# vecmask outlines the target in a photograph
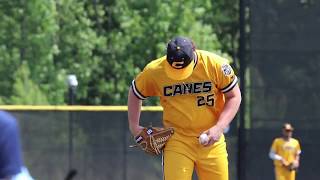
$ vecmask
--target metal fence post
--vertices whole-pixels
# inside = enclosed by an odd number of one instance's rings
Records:
[[[238,147],[237,168],[237,174],[238,180],[245,180],[246,178],[246,156],[245,158],[246,152],[246,139],[245,118],[245,108],[246,104],[245,99],[246,101],[245,76],[245,72],[247,67],[246,62],[246,36],[245,32],[246,22],[245,16],[246,8],[246,0],[239,0],[239,30],[240,34],[239,41],[239,49],[240,71],[240,87],[242,94],[242,104],[240,107],[240,116],[238,130]]]

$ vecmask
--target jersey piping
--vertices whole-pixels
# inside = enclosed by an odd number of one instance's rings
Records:
[[[237,83],[238,81],[238,79],[236,75],[234,79],[229,85],[228,84],[225,88],[221,89],[221,92],[226,93],[233,89]]]
[[[147,99],[147,97],[141,94],[138,89],[137,89],[135,84],[135,80],[132,81],[132,86],[131,86],[133,91],[135,95],[138,99],[143,100]]]

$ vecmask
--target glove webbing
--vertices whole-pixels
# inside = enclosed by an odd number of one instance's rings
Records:
[[[152,136],[150,138],[150,144],[152,148],[153,149],[154,149],[157,155],[161,153],[161,150],[164,145],[164,144],[170,137],[170,135],[166,135],[168,136],[161,137],[157,139]]]

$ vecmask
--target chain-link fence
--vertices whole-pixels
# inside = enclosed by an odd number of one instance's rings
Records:
[[[109,111],[84,111],[75,110],[71,111],[61,110],[9,110],[18,120],[20,124],[25,162],[31,173],[36,179],[47,180],[63,180],[68,172],[72,169],[77,170],[76,180],[147,180],[158,180],[162,179],[162,174],[161,157],[154,157],[146,154],[137,148],[129,148],[129,145],[134,144],[133,138],[129,132],[127,120],[127,111],[119,111],[115,110]],[[151,122],[153,126],[161,126],[162,110],[156,110],[152,111],[142,111],[141,124],[147,127]],[[230,173],[233,178],[236,174],[235,169],[236,136],[232,135],[235,131],[231,129],[227,135],[228,147],[230,163]],[[193,179],[197,179],[195,174]]]
[[[267,157],[273,138],[281,135],[281,127],[284,122],[291,122],[295,128],[293,136],[299,139],[302,147],[301,166],[297,174],[297,179],[302,179],[315,180],[320,178],[319,167],[316,163],[320,161],[317,151],[320,149],[320,143],[317,139],[317,134],[320,130],[320,111],[317,110],[320,106],[320,84],[318,79],[320,76],[320,45],[319,47],[320,37],[318,34],[320,31],[320,1],[312,0],[264,0],[254,1],[249,1],[250,17],[249,25],[250,25],[249,41],[250,46],[248,67],[250,72],[250,86],[246,88],[250,95],[250,107],[246,107],[250,110],[250,127],[247,138],[246,175],[246,180],[268,180],[273,179],[273,169],[271,160]]]

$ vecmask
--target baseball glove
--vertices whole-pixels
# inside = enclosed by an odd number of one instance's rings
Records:
[[[287,167],[289,171],[295,171],[299,168],[293,163],[294,162],[290,163],[289,164]]]
[[[288,169],[290,171],[295,171],[299,168],[292,162],[284,165],[286,169]]]
[[[152,155],[159,155],[164,147],[166,143],[173,134],[174,132],[173,128],[167,128],[153,127],[149,126],[151,127],[143,128],[143,129],[135,138],[137,145],[132,145],[129,147],[139,147],[145,152]]]

